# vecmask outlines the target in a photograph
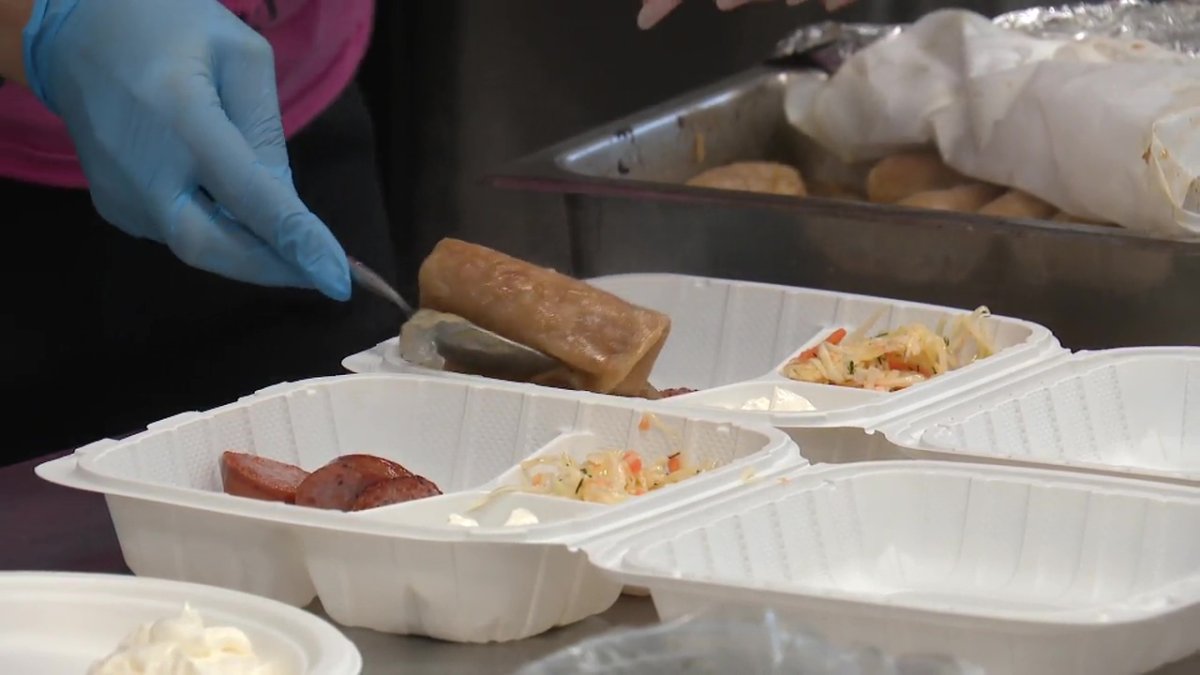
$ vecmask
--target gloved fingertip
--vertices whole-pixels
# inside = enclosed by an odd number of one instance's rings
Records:
[[[348,263],[344,256],[324,256],[318,263],[309,270],[308,274],[317,290],[334,300],[341,302],[349,300],[352,293],[352,287]]]
[[[340,282],[335,286],[326,291],[326,294],[331,298],[339,302],[344,302],[349,301],[352,295],[351,284],[347,279],[344,283]]]

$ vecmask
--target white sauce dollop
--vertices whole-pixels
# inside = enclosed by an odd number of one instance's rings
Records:
[[[504,526],[517,526],[534,525],[540,523],[535,514],[524,508],[516,508],[511,513]]]
[[[222,626],[206,627],[198,614],[186,604],[180,617],[162,619],[141,625],[124,638],[113,653],[94,664],[88,671],[88,675],[282,675],[276,667],[259,659],[247,635],[237,628]]]
[[[462,516],[453,512],[448,518],[448,524],[453,526],[466,527],[478,527],[479,523],[475,520],[471,518]]]
[[[815,406],[806,398],[788,390],[778,387],[774,387],[771,397],[759,397],[750,399],[740,405],[734,404],[723,407],[730,409],[750,411],[799,412],[816,411]]]
[[[513,510],[504,524],[505,527],[512,527],[519,526],[534,525],[539,523],[537,516],[529,510],[520,507]],[[480,527],[479,522],[472,518],[466,517],[456,513],[453,513],[448,516],[448,524],[452,526],[465,527]]]

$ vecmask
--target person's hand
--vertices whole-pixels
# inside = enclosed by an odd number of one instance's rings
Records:
[[[30,87],[42,101],[65,121],[77,150],[98,213],[127,234],[162,242],[185,263],[230,278],[262,285],[314,288],[340,301],[350,296],[350,277],[345,253],[328,228],[302,203],[293,186],[277,98],[272,50],[267,42],[215,0],[33,0],[31,17],[23,33],[25,75]]]
[[[643,4],[638,16],[638,26],[642,29],[648,29],[654,26],[681,4],[684,0],[643,0]],[[725,12],[755,2],[768,2],[773,0],[715,0],[716,6]],[[849,3],[852,0],[824,0],[823,4],[827,9],[831,10]],[[800,5],[805,0],[786,0],[788,6]]]

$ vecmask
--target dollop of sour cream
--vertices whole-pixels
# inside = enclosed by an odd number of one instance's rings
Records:
[[[539,523],[537,516],[528,509],[518,507],[512,511],[504,524],[505,527],[514,527],[519,526],[534,525]],[[479,522],[472,518],[466,517],[456,513],[453,513],[448,516],[448,524],[452,526],[463,527],[479,527]]]
[[[539,523],[537,516],[529,510],[524,508],[516,508],[511,513],[504,526],[517,526],[534,525]]]
[[[185,604],[181,615],[140,625],[125,637],[114,652],[94,664],[88,671],[88,675],[285,675],[274,665],[262,660],[257,656],[247,635],[237,628],[222,626],[206,626],[198,613]]]
[[[451,513],[448,517],[448,524],[453,526],[466,527],[479,527],[479,522],[472,518],[466,517],[456,513]]]
[[[766,396],[750,399],[741,404],[725,405],[724,408],[750,411],[795,412],[816,411],[815,406],[806,398],[788,390],[774,386],[771,397]]]

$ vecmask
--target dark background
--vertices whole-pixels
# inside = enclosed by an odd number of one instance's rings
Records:
[[[721,13],[711,0],[690,0],[652,31],[639,31],[635,20],[641,0],[378,0],[378,17],[371,50],[360,72],[359,87],[368,101],[378,144],[377,153],[402,289],[412,292],[419,263],[440,237],[454,234],[557,269],[570,269],[564,213],[556,196],[499,191],[484,184],[487,171],[571,136],[750,67],[770,55],[777,41],[801,25],[830,18],[817,3],[792,9],[780,0]],[[328,348],[329,364],[311,359],[316,342],[334,339],[319,321],[309,321],[313,334],[293,332],[267,314],[290,311],[282,304],[254,314],[258,329],[234,322],[238,336],[272,345],[271,359],[229,336],[226,324],[188,315],[195,326],[181,333],[190,342],[177,344],[152,321],[128,322],[148,332],[141,342],[121,341],[122,354],[75,337],[80,324],[89,337],[99,323],[124,329],[126,322],[100,306],[89,308],[106,315],[88,320],[30,293],[16,298],[46,303],[45,312],[64,325],[51,331],[71,344],[70,350],[37,338],[33,344],[9,341],[7,346],[20,367],[7,373],[4,389],[24,398],[25,406],[7,415],[16,432],[0,453],[0,465],[128,432],[180,411],[208,409],[282,380],[337,372],[337,361],[356,349]],[[908,22],[944,3],[860,0],[835,16],[842,21]],[[39,273],[27,255],[8,269],[14,290]],[[9,242],[12,249],[38,253],[55,249],[56,229],[31,228],[50,239],[36,245]],[[970,6],[988,15],[1016,8],[1019,4],[996,2]],[[61,378],[85,379],[107,393],[101,397],[74,382],[62,387]],[[41,362],[27,354],[41,350],[59,370],[46,372]],[[319,164],[342,180],[357,180],[341,168]],[[86,263],[102,248],[80,247],[78,253]],[[169,383],[160,379],[159,363],[170,363]],[[90,212],[83,193],[72,197],[79,209]],[[127,283],[142,284],[144,272],[130,273]],[[164,250],[159,252],[163,265],[178,265]],[[287,332],[285,342],[265,333],[272,330]],[[125,365],[136,360],[143,368],[135,375]]]

